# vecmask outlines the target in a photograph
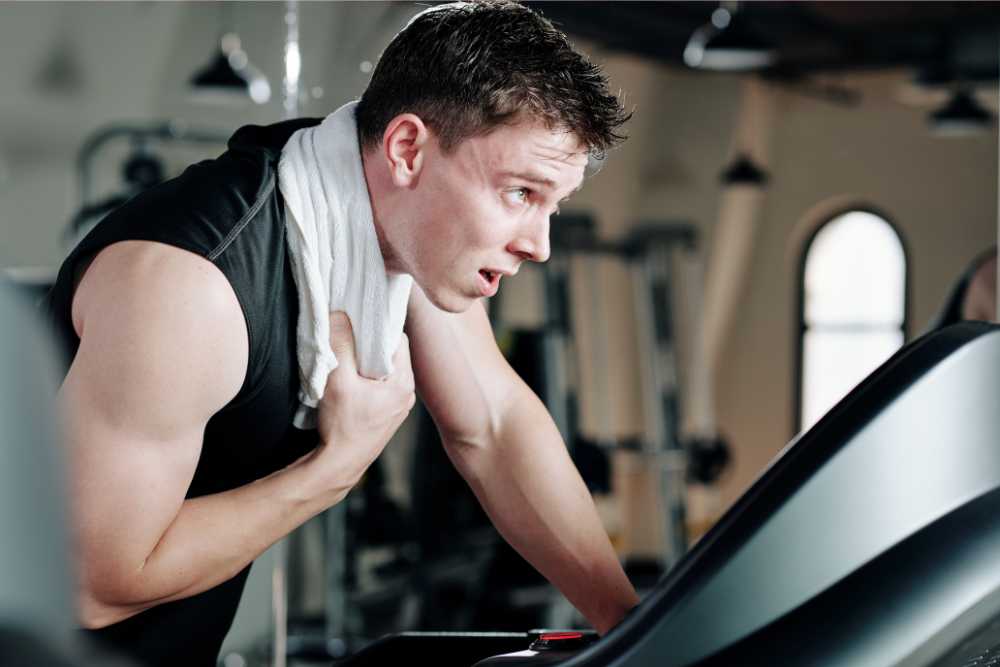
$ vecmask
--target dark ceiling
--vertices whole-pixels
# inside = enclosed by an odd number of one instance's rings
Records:
[[[1000,2],[815,2],[763,1],[740,3],[738,18],[752,31],[778,49],[779,61],[763,74],[770,78],[792,80],[818,73],[911,67],[938,78],[956,77],[971,82],[997,81],[1000,25]],[[718,2],[528,2],[567,31],[612,49],[647,57],[671,65],[684,68],[682,53],[691,33],[708,22]]]

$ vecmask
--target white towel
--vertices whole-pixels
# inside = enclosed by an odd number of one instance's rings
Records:
[[[353,329],[359,373],[374,380],[392,374],[392,358],[401,340],[412,279],[408,274],[387,274],[377,239],[371,206],[363,170],[354,114],[355,101],[328,115],[320,125],[296,131],[284,147],[279,165],[279,189],[285,201],[287,242],[300,307],[297,325],[297,353],[301,383],[300,404],[293,423],[299,429],[316,428],[316,408],[324,392],[327,376],[338,364],[329,342],[329,313],[340,309],[349,315]]]

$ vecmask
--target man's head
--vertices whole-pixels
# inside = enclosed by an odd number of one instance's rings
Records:
[[[547,20],[518,3],[501,0],[486,2],[462,2],[435,6],[415,16],[384,50],[356,110],[362,149],[372,149],[380,143],[391,119],[402,113],[415,113],[436,135],[446,151],[468,137],[487,134],[501,124],[511,122],[523,115],[542,122],[549,128],[572,131],[593,153],[601,154],[623,139],[617,129],[629,118],[618,99],[608,91],[607,82],[600,70],[573,50],[566,37]]]
[[[617,130],[628,117],[619,100],[608,92],[605,76],[572,49],[565,37],[546,20],[522,6],[508,1],[439,5],[416,16],[385,50],[355,111],[379,240],[388,270],[410,273],[434,304],[448,311],[463,311],[476,299],[496,292],[500,275],[515,273],[522,260],[543,261],[548,257],[548,216],[558,212],[558,203],[580,187],[589,154],[600,154],[623,139]]]

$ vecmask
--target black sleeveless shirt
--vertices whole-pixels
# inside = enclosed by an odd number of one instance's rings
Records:
[[[70,365],[79,345],[70,317],[74,285],[79,269],[102,248],[127,239],[169,244],[193,252],[216,265],[229,281],[244,312],[249,337],[249,362],[245,380],[237,395],[207,422],[200,459],[186,497],[191,498],[236,488],[283,468],[315,446],[316,433],[300,431],[291,426],[299,388],[295,344],[298,301],[286,251],[283,202],[277,184],[277,168],[281,150],[293,132],[319,120],[294,120],[266,127],[246,126],[233,135],[226,151],[220,158],[192,165],[179,176],[137,196],[105,218],[77,246],[63,264],[44,305]],[[222,641],[230,628],[250,567],[232,579],[193,597],[163,604],[111,626],[85,633],[111,648],[137,659],[143,665],[215,666]]]

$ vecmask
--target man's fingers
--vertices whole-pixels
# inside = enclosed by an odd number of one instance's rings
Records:
[[[398,347],[393,356],[393,363],[395,367],[402,363],[409,364],[410,362],[409,340],[407,335],[403,333]]]
[[[394,369],[394,374],[398,377],[401,384],[404,388],[411,392],[414,390],[414,379],[411,360],[408,336],[404,333],[393,359]]]
[[[330,345],[340,365],[348,364],[351,368],[356,368],[355,346],[352,326],[348,316],[343,310],[330,313]]]

